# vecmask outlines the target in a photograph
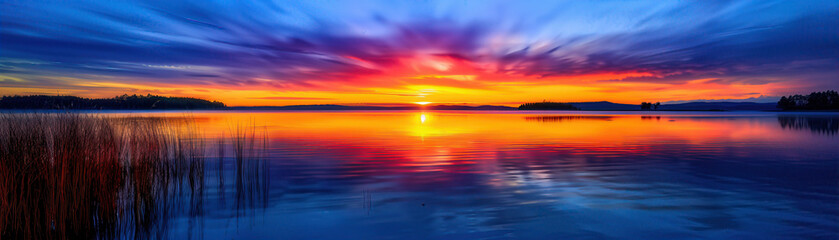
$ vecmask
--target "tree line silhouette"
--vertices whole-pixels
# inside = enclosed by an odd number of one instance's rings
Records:
[[[185,97],[169,97],[153,95],[149,94],[145,95],[129,95],[125,94],[111,98],[92,99],[73,96],[53,96],[41,95],[19,96],[3,96],[0,100],[0,109],[217,109],[226,107],[224,103],[216,101],[210,101],[202,99]]]
[[[526,103],[522,104],[517,108],[520,110],[579,110],[579,108],[567,103],[542,101],[544,102]]]
[[[821,92],[813,92],[808,95],[794,95],[782,97],[778,102],[777,107],[786,110],[839,110],[839,93],[832,90]]]

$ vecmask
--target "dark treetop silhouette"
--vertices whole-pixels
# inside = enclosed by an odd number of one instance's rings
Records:
[[[522,104],[517,108],[520,110],[578,110],[580,109],[568,103],[552,102],[543,101],[543,102],[530,103],[526,103]]]
[[[832,90],[821,92],[813,92],[808,95],[794,95],[782,97],[777,104],[778,108],[785,110],[839,110],[839,93]]]
[[[658,110],[659,106],[661,105],[660,102],[653,103],[651,102],[642,102],[641,105],[641,110]]]

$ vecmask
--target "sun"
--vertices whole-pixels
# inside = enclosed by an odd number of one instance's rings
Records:
[[[413,102],[416,104],[422,105],[426,105],[431,103],[433,102]]]

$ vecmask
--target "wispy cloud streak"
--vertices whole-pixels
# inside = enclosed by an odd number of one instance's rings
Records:
[[[506,1],[454,2],[445,1],[411,2],[350,1],[329,3],[278,1],[243,2],[235,1],[207,1],[200,4],[176,1],[124,1],[100,2],[76,1],[3,1],[0,19],[0,75],[13,77],[22,81],[0,80],[0,86],[27,88],[48,88],[55,84],[79,87],[78,80],[153,86],[189,86],[201,88],[266,89],[281,91],[363,91],[367,88],[396,88],[408,84],[421,84],[416,76],[435,75],[470,75],[471,83],[461,79],[440,77],[423,78],[435,85],[465,88],[487,89],[499,83],[527,82],[586,86],[613,83],[645,83],[678,85],[699,79],[716,79],[714,84],[762,85],[779,83],[789,90],[807,90],[835,86],[839,69],[839,3],[828,1],[609,2]],[[579,80],[578,76],[611,74],[618,77]]]

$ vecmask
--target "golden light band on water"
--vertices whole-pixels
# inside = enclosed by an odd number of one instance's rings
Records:
[[[253,122],[260,127],[266,127],[270,139],[292,139],[318,142],[324,140],[353,145],[363,142],[385,145],[394,144],[409,144],[418,137],[442,146],[456,146],[464,143],[456,137],[467,135],[485,145],[532,144],[552,144],[562,142],[596,142],[611,146],[633,145],[639,139],[650,139],[685,142],[699,144],[723,138],[747,141],[785,134],[784,130],[778,127],[776,122],[769,123],[744,121],[732,123],[712,118],[691,118],[676,116],[649,117],[629,114],[623,115],[569,115],[561,114],[539,115],[517,114],[499,114],[452,111],[443,112],[431,111],[405,112],[263,112],[244,114],[232,112],[197,112],[186,115],[182,113],[150,113],[142,115],[172,118],[191,118],[202,128],[206,137],[214,137],[230,131],[230,124],[238,122]],[[786,138],[805,138],[806,135],[790,135]],[[132,116],[132,114],[114,114],[114,116]],[[651,123],[656,123],[654,128],[645,127]]]

